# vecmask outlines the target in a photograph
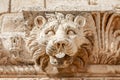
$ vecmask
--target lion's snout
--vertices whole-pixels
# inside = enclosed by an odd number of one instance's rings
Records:
[[[59,50],[59,48],[63,48],[65,45],[65,41],[58,41],[56,42],[56,46]]]
[[[53,44],[55,45],[57,49],[61,49],[65,47],[67,45],[68,41],[64,39],[59,39],[55,40]]]
[[[67,46],[68,42],[64,39],[53,39],[55,40],[51,40],[48,45],[46,51],[47,54],[51,56],[54,56],[58,58],[62,58],[67,54],[65,52],[67,51],[65,50]]]

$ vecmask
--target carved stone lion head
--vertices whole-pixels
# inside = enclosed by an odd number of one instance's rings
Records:
[[[85,37],[83,33],[83,27],[85,26],[86,22],[86,18],[83,18],[85,17],[79,15],[75,16],[71,14],[67,14],[65,15],[61,13],[57,13],[53,14],[46,14],[46,18],[45,18],[42,16],[37,16],[34,20],[35,27],[34,28],[31,32],[30,38],[29,36],[27,43],[27,46],[30,52],[32,52],[33,56],[33,60],[34,59],[36,64],[41,66],[42,70],[43,69],[49,64],[55,67],[60,68],[67,68],[72,64],[74,64],[78,66],[82,65],[82,60],[81,60],[83,56],[80,57],[81,53],[81,46],[84,44],[88,43],[88,41]]]

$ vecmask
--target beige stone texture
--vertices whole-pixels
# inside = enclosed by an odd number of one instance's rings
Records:
[[[113,10],[117,8],[120,8],[120,0],[102,0],[100,1],[101,9],[105,9],[110,8],[107,10],[111,9],[109,10]]]
[[[113,0],[115,1],[111,0],[47,0],[46,2],[46,6],[47,10],[56,10],[60,11],[58,10],[63,11],[68,11],[72,10],[77,11],[101,11],[110,10],[114,10],[114,7],[115,9],[117,5],[117,8],[120,7],[119,4],[120,6],[120,1],[118,0]]]
[[[8,12],[9,6],[9,0],[0,0],[0,13]]]
[[[105,80],[120,80],[120,77],[106,77]]]
[[[1,24],[1,32],[10,32],[21,31],[25,30],[22,28],[24,28],[23,23],[24,25],[23,21],[23,17],[22,13],[13,13],[9,14],[6,14],[2,15],[3,17],[1,21],[2,21]]]
[[[61,80],[83,80],[83,79],[79,77],[80,78],[61,78]]]
[[[1,14],[0,19],[0,30],[1,30],[2,24],[2,20],[3,16]],[[0,32],[1,32],[2,31],[0,31]]]
[[[32,11],[42,10],[44,6],[44,2],[43,4],[44,0],[12,0],[11,3],[11,12],[22,12],[22,10],[34,10]]]
[[[47,0],[46,3],[46,8],[49,10],[62,10],[60,11],[64,10],[62,11],[67,10],[79,10],[79,9],[83,10],[86,8],[83,6],[88,6],[88,1],[86,0]]]
[[[84,78],[84,80],[104,80],[104,78],[98,77],[88,77]]]

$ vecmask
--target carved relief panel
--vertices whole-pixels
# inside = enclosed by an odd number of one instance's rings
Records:
[[[119,13],[111,12],[61,12],[47,12],[23,11],[23,20],[21,20],[21,22],[20,27],[15,28],[11,29],[14,31],[9,30],[9,26],[7,30],[4,26],[2,26],[0,39],[1,37],[0,46],[0,74],[30,74],[34,75],[39,74],[39,75],[50,74],[48,75],[55,74],[62,74],[60,75],[67,73],[71,74],[73,77],[74,73],[92,73],[91,67],[88,66],[97,65],[108,65],[112,66],[115,65],[119,65],[120,61],[120,36],[119,38],[120,32],[120,15]],[[117,70],[119,74],[119,72],[116,68],[112,70],[115,72]],[[21,32],[17,30],[21,28]],[[13,25],[17,23],[18,22],[14,22]]]

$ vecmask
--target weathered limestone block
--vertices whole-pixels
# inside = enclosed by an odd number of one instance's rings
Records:
[[[0,0],[0,14],[6,12],[10,11],[9,10],[9,0]]]
[[[119,0],[113,0],[115,1],[111,0],[47,0],[46,3],[46,9],[49,10],[68,11],[72,10],[77,11],[97,11],[95,10],[99,11],[114,10],[114,8],[119,8],[120,2]]]
[[[3,16],[1,14],[0,19],[0,29],[1,31],[2,24],[2,20]]]
[[[120,66],[118,65],[90,65],[87,70],[88,73],[99,73],[97,74],[101,73],[99,74],[105,73],[109,75],[108,73],[113,73],[111,74],[120,73],[120,69],[119,71]]]
[[[2,21],[1,25],[2,29],[1,27],[1,33],[6,32],[23,32],[24,30],[25,25],[24,27],[24,21],[23,14],[21,13],[15,13],[11,14],[13,13],[9,14],[2,15],[2,20],[0,21]]]
[[[88,6],[88,1],[86,0],[47,0],[46,3],[46,8],[49,10],[56,10],[60,11],[58,10],[62,11],[66,10],[64,11],[69,10],[67,11],[72,10],[83,10],[87,7],[84,6]]]
[[[115,1],[111,0],[99,0],[100,2],[101,10],[117,10],[117,8],[120,12],[120,0],[113,0]]]
[[[27,10],[38,11],[43,9],[44,5],[44,0],[11,0],[11,12],[22,12],[22,10]]]
[[[24,17],[22,13],[10,13],[12,14],[8,14],[2,15],[1,24],[1,31],[0,38],[2,41],[1,40],[2,45],[0,46],[2,46],[1,50],[1,57],[0,55],[1,59],[0,64],[10,64],[8,63],[13,64],[18,64],[19,61],[20,63],[21,65],[21,63],[24,64],[24,60],[28,62],[30,61],[26,59],[30,59],[30,54],[28,54],[28,53],[25,48],[25,46],[24,48],[25,44],[24,40],[25,38],[25,24]],[[8,62],[5,62],[3,56],[2,56],[3,54],[7,54],[9,56],[6,56],[8,60],[6,61]],[[23,45],[24,43],[24,46]],[[26,65],[26,62],[25,63]]]

